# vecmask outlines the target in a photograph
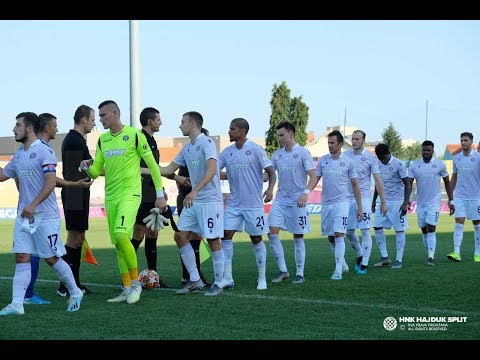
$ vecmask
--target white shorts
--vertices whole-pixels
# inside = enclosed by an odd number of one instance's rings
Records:
[[[23,219],[23,217],[18,216],[15,223],[14,234],[14,241],[12,247],[12,253],[23,253],[35,255],[42,258],[60,257],[66,254],[66,250],[60,236],[61,219],[46,220],[42,220],[33,234],[21,230]]]
[[[193,202],[193,205],[189,208],[184,208],[182,211],[177,225],[179,230],[186,231],[191,231],[200,235],[207,239],[211,239],[222,238],[224,235],[224,207],[222,202],[208,203],[197,203]]]
[[[417,211],[418,224],[419,228],[423,228],[427,225],[437,226],[440,212],[440,204],[417,205],[416,213]]]
[[[310,232],[310,220],[307,207],[300,208],[295,205],[283,205],[274,201],[270,210],[268,217],[268,224],[272,227],[277,227],[294,234],[305,234]]]
[[[476,220],[480,220],[480,200],[476,199],[474,200],[454,199],[455,207],[455,212],[454,214],[455,218],[466,218],[473,221]]]
[[[247,233],[252,236],[259,236],[267,234],[269,230],[267,219],[263,208],[249,209],[235,209],[227,206],[224,216],[224,230],[234,230],[237,232],[242,232],[244,228]]]
[[[368,229],[372,227],[372,215],[371,208],[372,198],[368,196],[363,198],[363,195],[361,199],[362,201],[362,210],[363,216],[361,221],[357,221],[357,203],[355,199],[350,199],[349,204],[349,211],[347,225],[347,229]]]
[[[337,233],[341,233],[346,234],[348,220],[349,210],[350,206],[349,201],[344,201],[339,203],[327,205],[322,205],[321,212],[321,227],[322,235],[327,236],[333,236]]]
[[[402,201],[387,201],[388,209],[386,216],[381,214],[381,210],[379,205],[377,205],[375,213],[374,224],[373,226],[377,228],[384,228],[391,229],[393,225],[393,227],[396,232],[402,231],[406,231],[408,228],[408,219],[407,214],[400,218],[400,208],[403,203],[403,199]]]

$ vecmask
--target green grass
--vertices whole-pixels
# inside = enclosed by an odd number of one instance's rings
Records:
[[[356,257],[347,240],[346,257],[352,272],[344,274],[344,281],[331,281],[330,277],[334,267],[334,259],[326,238],[320,236],[320,215],[312,215],[312,232],[306,236],[307,255],[304,284],[294,285],[290,281],[272,285],[270,281],[277,269],[267,242],[267,273],[268,291],[256,291],[257,270],[251,242],[244,233],[235,235],[233,271],[235,282],[235,289],[213,298],[203,296],[201,292],[179,297],[169,290],[147,290],[142,293],[141,301],[134,305],[106,303],[107,299],[115,296],[121,291],[115,252],[108,238],[106,219],[91,219],[91,228],[86,235],[100,266],[82,263],[81,278],[96,293],[85,295],[80,312],[66,313],[66,300],[55,295],[58,281],[54,272],[42,261],[36,289],[43,297],[52,301],[52,305],[25,305],[25,316],[0,318],[0,339],[36,340],[74,339],[97,340],[199,339],[315,340],[324,339],[404,340],[419,339],[451,340],[455,339],[474,340],[480,338],[480,305],[478,301],[478,286],[480,278],[480,263],[473,263],[473,228],[471,222],[466,223],[462,252],[462,262],[454,263],[447,260],[446,254],[452,251],[453,218],[442,214],[437,231],[437,266],[428,268],[425,264],[426,254],[414,215],[410,215],[403,269],[397,270],[387,268],[375,269],[370,266],[368,276],[359,276],[352,271]],[[13,221],[0,221],[0,308],[10,303],[14,260],[10,250],[13,234]],[[387,316],[400,317],[456,316],[467,317],[466,323],[448,323],[447,331],[384,330],[383,321]],[[163,280],[172,286],[179,287],[181,274],[178,250],[174,244],[172,230],[167,228],[161,232],[158,243],[158,268]],[[288,233],[280,232],[291,277],[295,274],[294,245]],[[389,256],[395,257],[395,241],[393,231],[386,231]],[[209,279],[213,278],[212,263],[210,259],[202,265],[202,270]],[[139,270],[146,267],[143,244],[139,250]],[[379,257],[378,247],[374,243],[370,263],[377,261]],[[62,229],[62,238],[66,240],[66,232]]]

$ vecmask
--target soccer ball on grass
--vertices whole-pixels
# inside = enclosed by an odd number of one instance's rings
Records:
[[[155,288],[159,286],[159,275],[154,270],[150,269],[144,269],[139,275],[138,280],[139,280],[142,287],[142,288],[146,289],[150,289]]]

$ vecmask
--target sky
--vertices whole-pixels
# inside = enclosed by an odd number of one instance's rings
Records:
[[[230,121],[239,116],[250,121],[250,137],[264,137],[269,125],[271,111],[270,104],[273,86],[285,82],[293,97],[301,97],[309,108],[308,131],[312,130],[317,137],[326,131],[327,126],[340,125],[355,126],[366,132],[368,141],[381,140],[382,131],[391,123],[404,139],[433,140],[438,155],[443,154],[446,143],[459,143],[460,133],[467,130],[473,133],[475,143],[480,139],[480,21],[474,20],[247,20],[139,20],[140,78],[140,107],[153,106],[160,111],[163,123],[158,136],[181,136],[179,125],[183,113],[194,110],[200,112],[211,135],[226,135]],[[98,119],[98,104],[105,100],[114,100],[120,106],[122,123],[130,124],[130,87],[129,20],[0,20],[0,100],[0,136],[11,136],[17,114],[24,111],[47,112],[57,115],[59,132],[64,133],[73,127],[73,114],[79,105],[86,104],[95,109],[97,126],[104,130]]]

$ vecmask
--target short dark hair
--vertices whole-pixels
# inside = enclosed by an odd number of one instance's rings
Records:
[[[432,146],[432,148],[434,148],[434,144],[433,142],[429,140],[425,140],[421,145],[422,146]]]
[[[86,105],[80,105],[76,110],[74,116],[74,123],[78,125],[81,121],[81,119],[85,117],[85,118],[89,119],[91,111],[92,112],[94,112],[93,108],[90,107]]]
[[[295,134],[295,126],[291,122],[285,121],[280,123],[279,123],[276,128],[276,130],[281,130],[279,129],[285,128],[287,131],[292,132]]]
[[[16,116],[16,119],[23,118],[24,118],[24,121],[25,127],[32,126],[34,131],[37,135],[39,127],[39,118],[37,114],[32,112],[22,112]]]
[[[159,111],[156,109],[152,107],[147,107],[143,109],[140,114],[140,122],[142,126],[146,126],[148,124],[148,120],[153,120],[158,113],[159,115]]]
[[[114,108],[120,115],[120,110],[116,102],[112,100],[106,100],[99,104],[98,109],[102,109],[101,108],[108,105],[114,107]]]
[[[249,124],[247,120],[243,118],[236,118],[231,121],[231,124],[247,131],[245,132],[248,133],[249,129]]]
[[[208,137],[209,135],[209,131],[206,129],[202,127],[201,129],[201,133],[202,133]]]
[[[364,141],[366,138],[366,133],[364,131],[360,130],[356,130],[352,132],[354,133],[358,133],[362,134]]]
[[[473,140],[473,134],[470,132],[462,132],[460,136],[461,137],[468,136],[470,140],[474,141]]]
[[[334,130],[328,134],[328,137],[335,137],[337,138],[337,142],[340,143],[340,142],[343,143],[344,141],[343,135],[338,130]]]
[[[58,119],[55,116],[49,113],[43,113],[38,116],[39,120],[38,133],[40,133],[44,132],[48,124],[49,125],[54,119]]]
[[[388,146],[388,145],[381,143],[375,147],[375,152],[378,158],[379,157],[383,157],[389,154],[390,154],[390,150]]]
[[[183,116],[188,116],[201,128],[203,124],[203,119],[202,115],[198,112],[194,111],[189,111],[185,113],[184,112]]]

